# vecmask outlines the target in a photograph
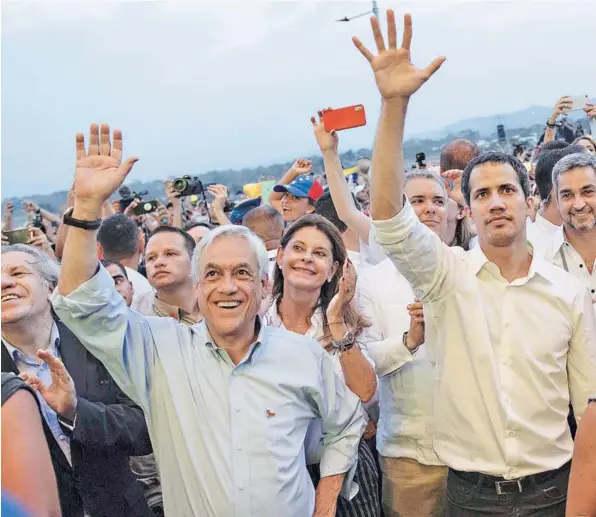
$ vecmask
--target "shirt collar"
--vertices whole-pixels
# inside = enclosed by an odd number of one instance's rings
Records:
[[[559,226],[553,234],[552,241],[552,256],[556,255],[564,244],[567,242],[566,236],[565,235],[563,226]]]
[[[237,366],[246,362],[254,363],[254,360],[258,357],[257,352],[267,339],[267,327],[262,323],[261,318],[257,315],[255,322],[255,325],[258,330],[258,334],[255,342],[250,345],[247,355]],[[201,334],[202,334],[205,345],[219,358],[224,351],[222,348],[216,345],[209,331],[205,319],[196,327]]]
[[[561,226],[556,225],[551,222],[542,216],[541,214],[537,213],[534,224],[535,224],[542,229],[549,233],[552,233],[557,230],[561,228]]]
[[[181,308],[171,304],[169,304],[161,300],[156,296],[154,297],[153,308],[155,313],[162,317],[170,317],[175,319],[180,322],[184,322],[194,324],[198,321],[191,313]]]
[[[60,348],[60,336],[58,327],[55,321],[53,321],[52,326],[49,345],[48,349],[54,356],[58,357],[59,352]],[[21,350],[15,347],[6,341],[6,339],[2,338],[2,342],[3,342],[12,359],[16,362],[20,360],[24,360],[25,357]]]
[[[532,256],[532,260],[527,278],[532,278],[536,274],[551,282],[555,282],[552,266],[538,254],[534,253],[534,249],[532,244],[528,241],[528,249]],[[489,261],[482,250],[480,245],[480,243],[468,252],[470,259],[469,261],[475,275],[477,275],[480,271]]]

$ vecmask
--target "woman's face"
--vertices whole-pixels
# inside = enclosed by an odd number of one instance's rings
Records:
[[[587,138],[583,138],[577,141],[577,145],[579,145],[583,147],[589,152],[593,155],[596,155],[596,148],[595,144],[589,139]]]
[[[314,227],[305,227],[295,233],[285,248],[278,251],[277,262],[283,273],[284,281],[296,289],[311,290],[318,290],[330,279],[334,276],[339,266],[334,260],[331,242],[326,235]]]

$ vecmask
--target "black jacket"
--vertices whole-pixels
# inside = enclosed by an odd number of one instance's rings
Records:
[[[147,517],[152,515],[145,500],[141,486],[132,473],[129,464],[129,456],[145,455],[152,452],[151,445],[143,412],[121,391],[102,364],[88,352],[70,330],[62,322],[57,321],[60,337],[60,355],[64,364],[74,381],[77,395],[77,411],[76,424],[71,436],[71,452],[72,468],[43,418],[43,424],[56,475],[63,517],[83,517],[83,506],[90,517]],[[19,373],[6,347],[2,344],[1,357],[1,372]]]

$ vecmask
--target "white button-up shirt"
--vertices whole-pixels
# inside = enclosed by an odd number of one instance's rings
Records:
[[[587,266],[580,255],[567,240],[562,226],[557,228],[557,231],[552,234],[551,238],[550,245],[546,250],[545,259],[562,268],[583,282],[590,292],[593,306],[596,313],[596,260],[592,267],[591,275]]]
[[[502,277],[496,265],[489,262],[479,246],[468,253],[459,248],[450,248],[418,220],[409,202],[405,201],[403,210],[391,220],[374,222],[377,239],[412,286],[417,297],[425,303],[425,334],[431,357],[436,363],[438,381],[434,401],[436,427],[434,445],[438,457],[448,466],[458,470],[477,472],[512,479],[558,468],[571,459],[573,444],[567,422],[570,397],[578,420],[583,415],[589,397],[596,388],[596,321],[588,293],[579,280],[537,256],[533,257],[528,276],[509,282]]]
[[[433,449],[433,434],[434,430],[433,405],[434,368],[428,356],[428,348],[426,344],[421,345],[413,355],[403,343],[403,334],[409,330],[411,320],[406,305],[413,303],[415,298],[412,288],[390,260],[387,259],[376,266],[367,269],[360,280],[368,288],[361,291],[358,300],[358,306],[361,313],[371,320],[373,324],[368,333],[372,340],[368,344],[368,352],[374,362],[379,380],[379,396],[380,412],[376,440],[377,449],[382,456],[393,458],[409,458],[426,465],[442,465]]]
[[[537,214],[534,223],[526,224],[527,239],[532,245],[535,250],[542,255],[550,248],[553,236],[557,231],[561,229],[561,226],[555,225],[539,214]]]

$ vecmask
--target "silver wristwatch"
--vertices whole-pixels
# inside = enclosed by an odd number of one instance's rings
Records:
[[[333,347],[341,353],[350,350],[354,345],[356,341],[356,333],[352,330],[348,330],[344,336],[341,340],[332,340]]]

